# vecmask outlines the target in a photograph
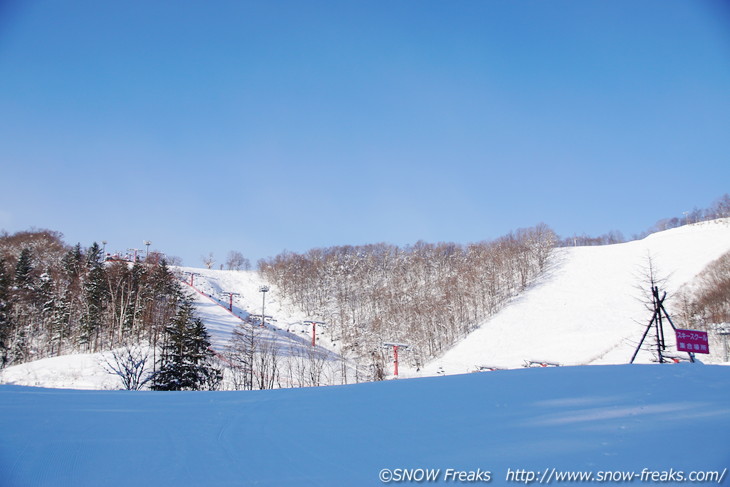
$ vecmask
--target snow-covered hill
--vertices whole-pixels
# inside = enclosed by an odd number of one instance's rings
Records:
[[[658,276],[668,278],[664,289],[671,293],[690,281],[709,263],[730,250],[730,220],[726,219],[690,225],[654,234],[642,240],[609,246],[565,248],[556,250],[551,270],[523,294],[442,356],[432,361],[419,371],[405,370],[405,376],[463,373],[473,371],[479,366],[509,368],[521,367],[527,361],[541,361],[558,363],[563,365],[625,363],[629,361],[651,316],[642,302],[642,286],[647,290],[645,270],[650,257]],[[649,362],[649,354],[639,356],[638,361]],[[710,360],[719,361],[721,354],[717,353]]]
[[[295,485],[379,485],[430,476],[436,484],[474,484],[489,480],[492,485],[551,483],[574,485],[602,482],[720,485],[729,480],[730,455],[723,432],[730,430],[730,367],[683,363],[670,365],[619,365],[521,369],[522,360],[548,360],[568,364],[626,363],[649,317],[637,295],[648,254],[661,274],[669,276],[668,291],[692,279],[705,265],[730,249],[730,221],[694,225],[656,234],[641,241],[612,246],[558,249],[550,273],[446,354],[419,371],[401,368],[404,376],[456,374],[484,365],[519,368],[512,370],[320,388],[230,392],[143,392],[42,389],[0,384],[0,485],[64,486]],[[233,328],[250,314],[261,313],[261,281],[254,272],[195,271],[196,307],[211,332],[215,348],[222,351]],[[110,376],[103,372],[100,354],[51,358],[3,370],[4,382],[60,387],[109,388]],[[273,316],[263,334],[292,350],[312,350],[306,317],[286,305],[273,286],[267,296],[266,314]],[[225,309],[224,291],[239,292],[232,314]],[[320,339],[335,358],[336,347],[324,332]]]
[[[222,271],[181,268],[179,271],[192,295],[197,312],[211,335],[212,346],[223,360],[234,331],[247,319],[252,321],[257,343],[264,343],[276,350],[281,388],[311,385],[329,385],[353,382],[357,373],[355,364],[347,361],[337,353],[338,343],[329,338],[329,330],[320,326],[318,330],[307,323],[305,315],[284,305],[275,287],[264,283],[256,272],[244,271]],[[261,289],[262,285],[267,287],[266,303]],[[262,311],[267,317],[263,325],[260,318]],[[243,330],[251,330],[251,324],[245,324]],[[316,345],[312,345],[313,334]]]
[[[471,372],[479,367],[520,368],[527,361],[545,361],[567,365],[590,364],[618,364],[628,362],[651,316],[640,299],[645,278],[644,271],[650,257],[659,276],[667,277],[666,290],[671,293],[690,281],[709,263],[730,250],[730,220],[726,219],[690,225],[651,235],[643,240],[610,246],[565,248],[556,250],[549,272],[496,315],[446,353],[417,370],[408,366],[408,354],[401,354],[400,377],[412,377]],[[212,337],[214,347],[221,353],[225,348],[233,330],[249,315],[261,314],[263,297],[259,289],[264,283],[257,272],[179,268],[180,275],[187,282],[192,278],[196,306]],[[327,357],[329,374],[325,383],[341,383],[343,373],[351,383],[355,374],[353,366],[338,356],[341,344],[334,340],[327,328],[317,328],[317,348],[311,348],[311,327],[303,322],[309,318],[288,304],[273,285],[266,295],[267,328],[259,331],[266,340],[276,343],[286,357],[301,358],[315,350]],[[1,382],[49,387],[110,388],[114,382],[103,369],[101,355],[79,355],[77,361],[74,356],[53,358],[8,368],[0,376]],[[704,361],[719,362],[722,353],[698,357]],[[229,303],[226,292],[238,293],[233,302],[233,313],[227,310]],[[298,385],[293,377],[287,377],[282,385]],[[638,362],[649,362],[649,355],[639,355]]]
[[[280,334],[280,339],[294,346],[311,344],[311,326],[304,322],[312,318],[286,304],[277,289],[261,279],[257,271],[233,271],[183,268],[178,269],[190,289],[190,277],[192,273],[192,289],[198,292],[193,293],[197,310],[209,330],[214,346],[222,350],[226,345],[233,329],[240,321],[252,315],[258,321],[264,305],[264,297],[260,290],[261,286],[267,286],[271,289],[266,294],[264,313],[272,318],[267,318],[268,329]],[[317,346],[336,352],[338,343],[331,340],[328,329],[320,327],[316,332]],[[227,312],[231,302],[227,293],[237,293],[233,298],[232,313]]]
[[[432,475],[435,485],[474,485],[491,478],[490,485],[537,484],[542,477],[564,485],[585,485],[591,481],[558,482],[558,475],[583,475],[614,480],[635,476],[621,485],[681,485],[678,475],[706,480],[698,485],[718,485],[727,480],[730,457],[725,434],[730,428],[730,368],[695,364],[528,369],[320,388],[230,392],[149,392],[52,390],[0,385],[0,485],[45,487],[150,486],[378,486],[391,479],[394,484],[421,485],[417,482],[398,482],[405,475]],[[460,482],[452,477],[459,471],[466,472]]]
[[[259,277],[257,272],[221,271],[192,268],[176,268],[186,284],[184,287],[192,298],[198,315],[205,324],[210,334],[213,347],[225,363],[225,353],[234,330],[253,314],[255,338],[260,342],[273,345],[277,349],[279,370],[279,386],[292,387],[310,385],[329,385],[355,381],[356,372],[354,364],[341,359],[337,352],[338,344],[330,339],[327,328],[319,327],[316,336],[317,346],[312,348],[312,332],[311,325],[306,324],[304,315],[283,305],[274,287],[267,293],[265,313],[268,317],[264,326],[260,326],[263,298],[259,288],[265,284]],[[82,389],[115,389],[120,387],[120,380],[108,371],[111,353],[92,353],[52,357],[0,370],[0,382],[21,385]],[[230,301],[225,292],[237,293],[230,311]],[[315,371],[310,370],[313,362],[319,368]]]

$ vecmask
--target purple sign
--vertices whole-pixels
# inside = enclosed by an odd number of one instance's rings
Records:
[[[676,329],[677,350],[692,353],[701,353],[708,354],[709,352],[708,336],[706,332],[693,330]]]

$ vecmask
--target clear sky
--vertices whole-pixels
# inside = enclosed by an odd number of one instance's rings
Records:
[[[421,240],[465,243],[492,239],[518,228],[545,222],[562,236],[619,230],[629,237],[663,218],[708,205],[730,189],[730,11],[727,2],[695,0],[557,1],[536,0],[196,1],[0,0],[0,228],[13,232],[34,227],[61,231],[69,243],[108,240],[107,251],[142,246],[142,240],[192,266],[202,266],[201,256],[212,251],[220,264],[231,249],[252,259],[323,246],[385,242],[403,245]]]

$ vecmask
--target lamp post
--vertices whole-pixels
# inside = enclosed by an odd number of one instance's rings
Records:
[[[148,261],[149,255],[149,248],[152,242],[148,240],[146,240],[142,242],[146,247],[146,254],[145,261]]]
[[[266,294],[270,289],[268,286],[264,285],[259,287],[259,292],[261,292],[263,297],[262,304],[262,313],[261,315],[262,319],[261,326],[265,326],[265,298]]]

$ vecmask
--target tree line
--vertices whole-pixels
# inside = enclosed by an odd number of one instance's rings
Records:
[[[360,363],[369,363],[377,379],[391,352],[382,347],[383,342],[401,342],[409,344],[414,352],[404,358],[416,366],[444,351],[475,328],[487,317],[495,313],[510,299],[522,291],[547,268],[556,239],[555,233],[543,223],[532,228],[522,229],[492,241],[463,245],[452,243],[433,244],[422,242],[403,248],[386,243],[358,246],[341,246],[313,249],[305,253],[287,252],[260,262],[259,269],[264,278],[276,285],[283,294],[312,318],[326,322],[333,340],[340,342],[342,352]]]
[[[679,216],[661,219],[648,229],[631,237],[631,240],[639,240],[644,238],[653,233],[667,230],[695,223],[730,217],[730,194],[725,194],[714,202],[710,207],[701,209],[696,208],[691,211]],[[572,236],[560,239],[556,245],[563,247],[578,246],[593,246],[617,244],[626,242],[627,240],[621,232],[617,230],[613,230],[604,234],[597,236],[591,236],[584,234],[580,235],[576,234]]]
[[[677,309],[683,323],[686,323],[688,328],[703,330],[710,332],[716,332],[715,326],[725,323],[730,327],[730,251],[709,264],[692,282],[682,288],[673,301],[673,308]]]
[[[95,352],[121,345],[132,339],[156,343],[165,325],[175,313],[179,297],[176,280],[164,261],[150,263],[104,262],[101,248],[95,243],[85,249],[79,244],[70,248],[63,242],[60,233],[44,230],[0,236],[0,320],[3,364],[20,363],[44,357],[72,352]]]
[[[191,389],[215,387],[220,375],[212,363],[209,338],[202,322],[195,317],[192,302],[182,291],[178,280],[164,260],[153,254],[147,260],[134,262],[106,262],[101,249],[96,242],[87,248],[65,245],[61,233],[47,230],[0,234],[0,362],[1,367],[69,353],[95,352],[139,345],[152,351],[153,370],[145,372],[153,388],[164,390]],[[136,367],[135,372],[147,363],[148,357],[127,349],[127,353],[115,353],[113,368]]]

